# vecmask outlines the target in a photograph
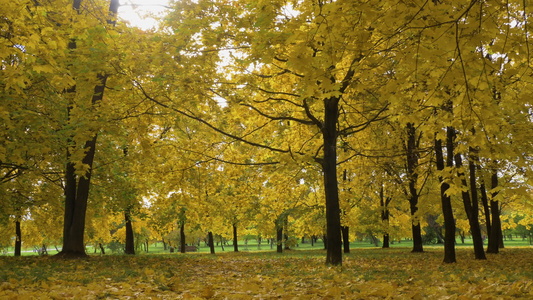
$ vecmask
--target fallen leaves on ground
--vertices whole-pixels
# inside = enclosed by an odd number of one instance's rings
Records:
[[[458,264],[442,264],[442,250],[433,249],[423,253],[410,253],[408,249],[374,249],[354,250],[346,256],[342,267],[324,266],[325,255],[324,251],[290,251],[281,255],[273,253],[224,253],[213,256],[207,254],[116,256],[92,256],[87,259],[63,260],[50,257],[0,257],[0,299],[252,299],[474,299],[533,299],[533,248],[513,248],[503,250],[499,255],[489,255],[486,261],[474,260],[470,250],[458,250]]]

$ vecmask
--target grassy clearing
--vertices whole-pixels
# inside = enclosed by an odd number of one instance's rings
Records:
[[[244,252],[254,252],[259,251],[261,252],[276,251],[276,246],[271,247],[269,244],[263,243],[259,246],[256,240],[249,240],[246,244],[243,240],[239,242],[239,251]],[[138,249],[136,253],[138,255],[169,254],[170,252],[168,248],[165,250],[162,242],[150,244],[148,253],[143,249]],[[324,248],[323,243],[320,239],[318,242],[313,245],[308,241],[292,248],[292,250],[320,250]],[[527,239],[518,238],[511,240],[505,240],[506,247],[525,247],[532,246]],[[351,249],[377,249],[381,248],[381,244],[377,247],[372,243],[365,241],[356,241],[350,244]],[[408,248],[412,247],[412,241],[408,240],[403,240],[400,242],[395,242],[389,246],[392,248]],[[473,248],[473,244],[471,239],[467,238],[464,243],[458,238],[456,246],[458,249],[465,248]],[[217,253],[233,252],[233,246],[230,241],[224,248],[224,251],[220,245],[215,246]],[[87,254],[92,255],[101,255],[100,249],[87,245],[86,250]],[[23,249],[22,256],[36,256],[40,253],[31,249]],[[4,251],[0,252],[0,256],[13,256],[14,248],[10,247]],[[197,253],[210,253],[210,249],[202,242]],[[443,244],[434,244],[432,245],[424,245],[424,249],[442,249]],[[56,255],[58,251],[53,246],[48,249],[48,255]],[[106,255],[115,254],[122,254],[120,253],[113,253],[109,248],[105,248]],[[175,252],[180,252],[177,248]],[[56,248],[60,248],[59,244]]]
[[[270,251],[276,251],[276,246],[272,247],[264,242],[260,245],[254,240],[249,240],[246,244],[243,240],[239,242],[239,249],[241,252]],[[137,255],[154,254],[164,254],[170,251],[164,249],[162,242],[150,244],[148,252],[137,249]],[[320,250],[324,248],[323,242],[320,240],[312,246],[309,241],[303,244],[293,247],[292,250]],[[355,241],[350,244],[351,249],[374,249],[381,248],[381,244],[377,247],[372,243],[365,241]],[[528,239],[517,238],[512,240],[505,240],[506,247],[524,247],[531,246]],[[400,242],[395,242],[389,246],[392,248],[407,248],[412,247],[412,241],[408,240],[403,240]],[[458,238],[456,248],[472,248],[473,244],[471,239],[467,238],[464,243]],[[234,247],[231,242],[224,246],[224,251],[220,245],[215,246],[217,253],[232,252]],[[88,255],[100,254],[100,249],[88,245],[86,249]],[[35,256],[39,254],[31,249],[24,249],[22,256]],[[211,249],[201,242],[198,253],[209,253]],[[0,252],[0,256],[12,256],[15,250],[11,247],[4,252]],[[429,249],[437,248],[442,250],[443,244],[434,244],[432,245],[424,245],[424,248]],[[49,247],[48,254],[53,255],[57,253],[54,247]],[[106,254],[117,254],[106,248]],[[60,248],[60,244],[56,247]]]
[[[62,298],[107,299],[147,298],[158,299],[247,299],[253,298],[266,299],[276,298],[289,299],[387,299],[470,299],[477,297],[484,299],[533,299],[533,247],[505,248],[499,255],[489,255],[487,261],[475,261],[471,249],[459,248],[457,252],[459,263],[450,265],[442,264],[442,249],[430,248],[424,253],[411,253],[409,248],[374,249],[358,248],[345,256],[343,267],[329,267],[324,265],[325,250],[310,250],[290,251],[280,254],[270,251],[241,252],[237,253],[227,252],[214,255],[199,253],[126,256],[117,255],[95,256],[79,260],[59,260],[52,257],[0,257],[0,299],[31,298],[39,299]]]

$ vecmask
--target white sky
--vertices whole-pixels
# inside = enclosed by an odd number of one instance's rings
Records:
[[[135,26],[144,29],[150,29],[156,26],[156,21],[152,18],[145,16],[151,14],[160,15],[164,15],[166,10],[168,10],[164,7],[169,5],[170,0],[120,0],[120,6],[118,12],[118,16],[119,18],[130,22],[131,26]]]

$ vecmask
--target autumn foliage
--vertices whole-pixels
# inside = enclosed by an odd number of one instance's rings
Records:
[[[503,235],[512,231],[525,237],[532,234],[533,216],[531,155],[533,80],[532,7],[523,0],[442,1],[306,0],[301,1],[187,0],[173,2],[157,29],[141,30],[120,20],[117,1],[60,0],[56,1],[0,0],[0,229],[0,249],[11,248],[19,257],[22,248],[59,246],[63,257],[85,257],[88,243],[104,251],[107,246],[132,254],[157,240],[181,249],[209,238],[219,242],[248,239],[275,241],[282,252],[300,239],[324,239],[326,264],[340,266],[352,240],[367,238],[377,243],[412,238],[414,252],[424,252],[427,243],[445,243],[445,263],[456,263],[455,237],[472,236],[475,259],[484,260],[503,249]],[[352,272],[362,263],[354,256],[346,257],[345,270],[329,279],[330,270],[320,265],[317,277],[324,278],[321,296],[369,292]],[[146,279],[146,289],[170,294],[176,274],[144,267],[131,271]],[[265,260],[224,256],[226,268],[252,270],[251,279],[261,274]],[[414,279],[391,285],[395,294],[409,297],[442,296],[438,289],[409,290]],[[199,257],[190,260],[182,258],[170,262],[207,273],[211,259]],[[118,289],[122,281],[111,278],[106,293],[141,288],[126,280],[129,289]],[[129,258],[90,258],[96,265],[129,262]],[[77,263],[49,261],[54,264],[96,271],[82,259]],[[2,286],[4,292],[14,292],[20,279],[13,273],[12,281]],[[510,252],[487,261],[513,265]],[[371,278],[381,292],[374,296],[390,296],[384,282]],[[337,289],[335,276],[352,283],[348,289]],[[420,259],[437,268],[432,252]],[[494,294],[501,287],[478,281]],[[94,277],[94,285],[108,282],[104,275]],[[314,283],[303,280],[300,285],[314,291]],[[65,285],[65,278],[42,283]],[[306,270],[307,262],[298,258],[295,264]],[[276,295],[280,276],[269,291]],[[26,277],[29,293],[36,282]],[[473,264],[460,253],[461,264]],[[225,294],[223,285],[211,295]],[[238,286],[243,294],[252,287]],[[215,283],[205,284],[203,292]],[[283,268],[291,276],[292,268]]]

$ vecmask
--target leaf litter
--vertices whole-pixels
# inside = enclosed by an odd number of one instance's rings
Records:
[[[357,249],[345,256],[342,267],[325,266],[323,251],[294,251],[280,255],[268,252],[260,253],[224,253],[213,256],[206,254],[115,256],[91,256],[87,259],[59,260],[52,257],[0,257],[0,300],[5,299],[428,299],[533,299],[533,248],[504,249],[499,255],[489,255],[486,261],[474,260],[471,250],[457,250],[458,264],[442,264],[442,251],[433,249],[422,253],[409,253],[407,249]]]

